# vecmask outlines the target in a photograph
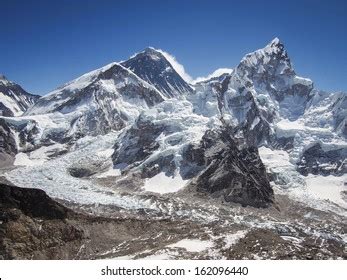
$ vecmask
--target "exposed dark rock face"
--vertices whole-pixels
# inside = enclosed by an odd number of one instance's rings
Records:
[[[293,141],[294,143],[294,137],[292,136],[290,137],[281,137],[274,139],[272,139],[272,143],[271,143],[274,148],[279,149],[284,149],[282,150],[290,151],[294,146]]]
[[[189,85],[175,70],[170,63],[165,57],[162,53],[152,48],[147,48],[142,52],[138,54],[126,61],[121,64],[130,69],[137,75],[154,86],[168,97],[173,97],[182,94],[192,92],[192,89]]]
[[[78,178],[88,177],[96,173],[89,169],[85,168],[79,168],[71,167],[73,168],[69,168],[69,170],[68,170],[71,176]]]
[[[315,259],[331,259],[335,257],[346,259],[346,253],[343,245],[335,239],[330,238],[324,241],[320,238],[309,236],[302,237],[303,240],[299,246],[293,246],[293,243],[283,238],[279,232],[274,232],[267,229],[253,229],[232,248],[225,251],[228,259],[255,259],[254,256],[261,256],[261,259],[279,259],[283,260],[288,259],[310,260]],[[322,245],[323,241],[325,245],[324,249],[322,249]],[[293,237],[290,234],[289,237]]]
[[[332,107],[333,114],[335,121],[335,127],[336,131],[342,135],[346,138],[347,138],[347,93],[342,92],[337,94],[336,93],[337,97]]]
[[[124,218],[107,218],[76,213],[66,208],[48,197],[43,191],[35,189],[24,189],[0,183],[0,259],[85,259],[106,258],[132,254],[165,245],[183,236],[190,234],[194,231],[201,232],[200,224],[193,224],[189,222],[173,221],[166,219],[157,219],[152,220],[147,216],[141,216],[137,219],[132,216]],[[121,248],[116,252],[112,252],[111,248]],[[113,208],[113,212],[118,211]],[[158,236],[158,232],[163,233]]]
[[[142,164],[142,177],[146,178],[155,176],[157,174],[162,171],[170,175],[177,168],[173,160],[173,155],[169,154],[160,157],[155,160],[144,163],[148,157],[159,149],[159,144],[156,139],[162,134],[167,135],[172,134],[180,130],[180,128],[174,124],[170,125],[164,124],[156,124],[148,120],[144,119],[140,116],[132,127],[126,131],[121,140],[115,144],[115,151],[112,157],[114,165],[125,164],[128,170]]]
[[[313,146],[305,151],[302,156],[300,160],[297,164],[297,170],[302,174],[306,176],[311,173],[316,175],[321,174],[325,176],[329,175],[333,175],[337,176],[342,175],[347,173],[347,165],[346,161],[347,155],[347,148],[343,148],[332,150],[325,151],[319,143],[318,143]]]
[[[228,110],[233,112],[233,114],[239,118],[238,123],[234,129],[234,137],[241,139],[249,146],[253,146],[255,147],[262,143],[270,141],[271,135],[271,130],[270,126],[268,122],[263,116],[262,111],[258,107],[252,94],[249,92],[246,94],[242,94],[235,96],[231,97],[226,95]]]
[[[66,219],[71,211],[53,200],[46,195],[44,191],[36,189],[25,189],[3,184],[0,185],[0,259],[23,259],[33,258],[37,259],[56,258],[66,258],[72,252],[77,253],[78,248],[83,237],[83,231],[68,223]],[[70,249],[65,247],[69,243]]]
[[[9,117],[21,115],[23,113],[31,106],[37,101],[40,96],[31,94],[25,91],[22,87],[15,83],[10,81],[4,76],[0,74],[0,93],[4,95],[0,100],[0,116],[5,116]],[[2,100],[2,98],[6,98],[6,100]]]
[[[205,159],[205,169],[197,176],[196,185],[198,191],[210,193],[218,196],[222,195],[227,202],[234,202],[242,204],[243,206],[266,207],[273,203],[273,191],[269,183],[266,173],[265,167],[261,161],[256,148],[246,148],[239,150],[234,140],[230,137],[230,133],[225,130],[220,133],[212,132],[207,132],[204,137],[201,143]]]
[[[9,108],[5,106],[3,102],[0,102],[0,111],[2,116],[12,117],[14,115],[13,112]]]
[[[163,171],[168,176],[173,176],[177,169],[184,180],[195,178],[193,185],[196,185],[198,191],[212,194],[216,196],[222,196],[225,201],[239,203],[256,207],[268,207],[273,201],[273,192],[268,180],[265,168],[260,159],[256,147],[244,147],[239,150],[238,145],[231,136],[231,128],[229,127],[218,130],[207,130],[199,145],[187,143],[182,150],[182,157],[177,155],[174,148],[172,153],[166,152],[149,160],[150,156],[160,152],[160,146],[157,140],[160,134],[167,136],[181,131],[179,127],[159,124],[139,118],[134,126],[127,131],[120,142],[116,144],[113,159],[114,165],[127,164],[126,170],[140,172],[143,178],[150,178]],[[172,147],[182,145],[179,141],[175,143],[171,143]]]
[[[115,165],[119,164],[124,163],[129,165],[133,163],[145,160],[152,152],[158,148],[158,144],[155,140],[164,130],[165,132],[165,127],[157,125],[145,120],[144,121],[140,115],[135,124],[125,133],[121,142],[116,143],[115,152],[112,157]]]
[[[25,215],[33,217],[51,219],[63,219],[67,217],[68,209],[54,201],[49,197],[48,197],[44,191],[37,189],[32,189],[28,188],[26,189],[8,185],[0,184],[0,201],[1,207],[6,208],[15,208],[21,210]]]
[[[273,202],[273,193],[266,175],[265,169],[259,157],[256,146],[260,132],[264,132],[264,138],[270,134],[263,126],[267,123],[260,120],[255,124],[250,125],[247,121],[240,126],[233,127],[223,120],[222,113],[222,126],[211,130],[207,130],[201,141],[200,145],[192,144],[188,142],[181,142],[183,130],[178,121],[170,122],[170,118],[164,120],[140,115],[135,124],[122,135],[116,143],[113,158],[114,165],[126,164],[126,172],[133,170],[141,173],[142,178],[150,178],[163,171],[168,176],[174,175],[178,170],[183,179],[190,179],[195,178],[197,182],[197,190],[212,193],[217,196],[223,196],[225,200],[258,207],[267,207]],[[224,98],[222,90],[226,87],[223,79],[220,87],[213,81],[209,81],[209,86],[216,88],[219,101],[218,107],[223,112]],[[171,147],[171,151],[161,152],[162,148],[158,141],[160,135],[165,138],[172,139],[163,145]],[[235,138],[239,131],[247,131],[246,135],[240,139]],[[248,114],[260,114],[256,106],[253,110],[249,110]],[[194,99],[194,93],[190,98]]]
[[[87,160],[86,159],[82,159],[77,162],[74,162],[67,170],[71,176],[78,178],[82,178],[91,176],[97,173],[97,172],[101,172],[109,168],[109,164],[107,162],[96,160],[91,159]]]
[[[0,119],[0,125],[2,128],[2,132],[0,132],[0,141],[1,143],[1,138],[5,139],[5,145],[13,147],[10,154],[15,155],[19,150],[25,152],[29,152],[41,147],[42,146],[46,146],[59,142],[63,143],[67,142],[71,139],[65,135],[62,131],[57,132],[53,129],[42,138],[41,130],[38,123],[34,120],[26,119],[28,120],[21,120],[21,122],[12,122],[12,120],[4,119]],[[17,132],[18,150],[17,148],[14,136]],[[8,152],[11,149],[2,149]]]
[[[17,148],[15,140],[15,137],[13,133],[9,127],[3,119],[0,119],[0,168],[3,167],[10,165],[14,160],[15,155],[17,152]]]

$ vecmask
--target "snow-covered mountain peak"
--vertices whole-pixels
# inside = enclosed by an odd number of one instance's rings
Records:
[[[126,61],[122,61],[121,64],[125,64],[127,62],[131,60],[139,63],[141,62],[148,63],[152,61],[161,61],[161,63],[165,63],[170,64],[170,63],[163,54],[162,52],[154,48],[149,46],[150,47],[145,48],[143,51],[136,53],[129,58],[130,59]]]
[[[249,67],[254,68],[255,71],[259,73],[268,72],[271,74],[276,74],[295,75],[290,59],[284,46],[279,40],[280,39],[276,38],[263,48],[255,51],[246,55],[241,61],[238,68],[242,68]]]
[[[276,38],[272,40],[269,44],[264,47],[263,50],[265,56],[269,56],[273,59],[284,61],[287,63],[290,68],[292,68],[290,61],[290,59],[283,43],[276,37]]]
[[[264,48],[269,49],[271,49],[275,51],[278,50],[282,50],[284,49],[284,45],[283,44],[279,39],[280,38],[276,37]]]
[[[147,47],[147,49],[146,47],[142,53],[148,56],[150,56],[151,59],[156,60],[165,59],[165,58],[161,52],[152,47]]]
[[[2,85],[6,85],[13,84],[13,82],[12,82],[9,80],[8,80],[6,76],[2,74],[0,74],[0,82]]]
[[[97,79],[99,75],[106,71],[110,69],[115,65],[117,65],[117,63],[113,62],[95,70],[86,73],[79,77],[64,84],[46,95],[44,96],[46,97],[50,96],[62,91],[63,90],[67,90],[72,92],[78,90],[79,90],[89,85]]]
[[[35,103],[39,96],[31,94],[27,92],[20,86],[14,82],[9,80],[2,74],[0,74],[0,116],[19,116],[23,114],[27,109]]]
[[[177,68],[178,64],[174,59],[170,58],[166,52],[149,47],[143,51],[132,56],[129,60],[121,62],[121,64],[132,71],[137,75],[155,87],[167,97],[177,97],[188,92],[192,92],[192,88],[178,72],[182,72]]]
[[[280,39],[277,37],[275,37],[270,43],[270,45],[276,45],[280,44]]]
[[[160,50],[154,48],[154,47],[149,46],[139,52],[134,53],[133,55],[129,57],[129,59],[140,58],[148,57],[148,58],[153,60],[158,61],[162,59],[165,59],[165,57]],[[127,61],[122,61],[120,62],[121,64],[125,62]]]
[[[105,98],[111,102],[110,98],[115,101],[120,98],[129,100],[130,104],[136,99],[141,100],[146,104],[150,106],[164,100],[163,96],[156,88],[140,78],[134,73],[120,64],[114,62],[98,69],[87,73],[67,83],[41,98],[37,104],[28,110],[27,115],[40,114],[55,112],[67,113],[84,108],[88,110],[92,108],[91,104],[98,103],[103,103]]]
[[[36,103],[27,110],[20,120],[9,118],[8,123],[16,130],[29,137],[22,141],[21,149],[35,149],[45,145],[64,142],[72,145],[76,140],[85,136],[103,135],[111,131],[120,130],[129,124],[135,121],[142,111],[147,110],[157,104],[164,101],[164,96],[154,87],[123,66],[117,63],[112,63],[103,67],[85,74],[55,90],[49,94],[38,99]],[[0,102],[0,112],[6,110],[2,108],[2,102]],[[9,91],[9,97],[11,97],[11,87],[7,87]],[[2,88],[0,83],[0,98],[2,93]],[[7,114],[9,116],[20,114]]]
[[[157,91],[158,95],[162,95],[154,87],[139,77],[134,73],[125,67],[118,63],[113,62],[95,70],[89,72],[65,84],[53,91],[44,96],[44,98],[48,97],[53,95],[60,94],[67,91],[72,93],[77,92],[85,88],[102,80],[109,80],[114,78],[118,81],[123,77],[127,77],[125,83],[140,83],[147,87]]]
[[[277,37],[264,47],[246,55],[231,74],[227,88],[223,95],[223,106],[222,111],[224,120],[228,121],[233,126],[237,125],[242,128],[245,137],[250,144],[257,145],[262,142],[269,142],[268,138],[272,131],[271,125],[281,119],[286,119],[291,121],[295,121],[303,115],[313,87],[313,84],[311,80],[297,76],[292,66],[290,59],[284,46]]]
[[[8,79],[4,76],[6,75],[0,74],[0,81],[6,80]]]
[[[6,108],[17,106],[13,101],[18,95],[12,95],[12,86],[0,86],[0,99],[4,105],[0,109],[10,117],[0,118],[0,150],[17,165],[36,164],[40,161],[38,169],[27,169],[28,173],[12,173],[24,180],[32,170],[33,184],[40,186],[52,185],[55,192],[60,178],[67,178],[64,184],[68,189],[76,188],[76,197],[80,198],[80,184],[91,180],[93,185],[105,182],[116,182],[115,188],[126,186],[132,192],[172,193],[182,189],[182,195],[195,190],[207,196],[220,197],[226,201],[259,207],[269,206],[273,201],[273,194],[268,178],[282,186],[305,186],[305,180],[300,174],[342,175],[347,172],[344,163],[346,152],[347,121],[346,116],[347,100],[346,95],[315,92],[312,81],[295,75],[284,45],[276,38],[263,48],[246,55],[235,69],[219,69],[191,87],[171,57],[166,52],[149,47],[124,62],[110,64],[85,74],[43,97],[22,116],[20,110],[8,115]],[[267,160],[269,178],[259,156],[257,147],[262,147],[260,155]],[[52,171],[47,171],[42,163],[54,157],[58,160],[50,164]],[[56,162],[59,169],[58,173],[59,180],[55,176]],[[278,166],[277,158],[284,162],[284,166]],[[64,194],[63,199],[71,194]]]
[[[263,48],[248,54],[242,59],[235,72],[237,77],[246,82],[248,86],[252,85],[258,94],[269,94],[273,96],[277,102],[282,102],[286,97],[296,95],[303,99],[301,108],[304,109],[304,103],[306,104],[313,86],[313,82],[311,80],[297,76],[292,66],[290,59],[284,46],[279,40],[280,39],[276,38]],[[287,108],[286,109],[291,110],[293,109]]]

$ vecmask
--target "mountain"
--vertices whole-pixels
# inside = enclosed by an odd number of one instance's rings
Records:
[[[247,142],[252,145],[257,145],[271,141],[272,131],[272,127],[275,122],[282,118],[292,121],[299,118],[304,112],[314,84],[308,79],[302,78],[296,75],[284,46],[277,37],[264,48],[246,55],[241,61],[230,76],[227,90],[221,93],[223,101],[222,114],[223,118],[233,126],[239,127],[239,132],[245,137]]]
[[[25,91],[22,87],[17,84],[13,82],[8,80],[4,75],[0,75],[0,167],[4,167],[13,164],[15,156],[18,151],[16,140],[16,133],[11,128],[7,122],[3,119],[1,117],[14,117],[22,115],[30,106],[34,105],[39,98],[39,96],[31,94]]]
[[[263,48],[245,55],[233,69],[219,70],[205,78],[191,84],[187,83],[163,51],[148,48],[123,62],[110,64],[81,76],[40,98],[22,116],[0,116],[0,167],[3,172],[0,181],[10,182],[22,188],[32,187],[44,190],[50,197],[83,214],[92,214],[92,218],[83,218],[79,215],[56,220],[52,223],[43,218],[47,233],[60,242],[61,234],[70,222],[83,227],[83,232],[72,230],[71,240],[54,250],[59,255],[88,258],[120,257],[125,258],[159,257],[164,258],[232,258],[238,256],[249,258],[345,258],[346,197],[347,113],[347,94],[342,92],[325,92],[315,88],[311,80],[298,75],[282,42],[276,37]],[[6,213],[12,205],[23,220],[40,227],[42,218],[37,219],[17,202],[35,196],[30,202],[30,211],[34,211],[37,198],[52,204],[41,194],[33,191],[9,190],[0,203]],[[49,241],[28,227],[28,236],[25,240],[45,256],[51,254],[35,238],[40,238],[51,248]],[[203,247],[201,252],[192,252],[180,247],[189,242]],[[12,250],[7,246],[6,252],[31,256],[33,251]],[[256,245],[272,249],[265,252]],[[20,221],[14,220],[15,226],[20,226]],[[7,230],[9,224],[6,220],[3,224]],[[59,230],[52,231],[57,225]]]
[[[40,98],[36,104],[26,112],[26,115],[34,115],[58,112],[64,114],[68,114],[74,111],[96,111],[101,110],[106,114],[111,113],[118,105],[118,109],[122,107],[126,108],[128,103],[130,107],[136,105],[140,108],[147,108],[156,104],[164,100],[162,94],[152,86],[144,81],[132,72],[117,63],[111,63],[111,64],[90,72],[66,84],[54,91]],[[129,112],[114,112],[120,120],[125,120],[133,118]],[[124,103],[121,107],[118,103]],[[116,118],[115,122],[120,122]]]
[[[106,66],[86,74],[66,84],[54,91],[38,99],[35,104],[27,110],[23,116],[12,118],[2,118],[0,125],[0,156],[3,160],[4,165],[12,164],[15,153],[31,152],[42,147],[59,147],[63,150],[52,150],[52,156],[65,151],[64,145],[71,146],[80,138],[87,136],[103,135],[113,130],[119,130],[135,120],[142,110],[147,109],[164,100],[164,96],[156,89],[127,69],[116,63],[112,63]]]
[[[265,168],[261,162],[257,149],[246,147],[240,147],[235,143],[228,130],[216,117],[209,118],[195,114],[191,105],[188,101],[167,100],[148,111],[142,113],[133,125],[122,133],[115,144],[112,157],[114,166],[125,177],[138,176],[145,179],[144,188],[156,192],[172,192],[169,190],[161,190],[163,184],[170,184],[171,179],[175,178],[175,189],[179,190],[185,187],[203,193],[212,194],[217,197],[221,197],[227,201],[260,207],[268,207],[273,201],[273,192],[269,183]]]
[[[175,69],[162,52],[153,48],[146,48],[145,50],[135,55],[128,60],[121,63],[121,64],[132,71],[141,78],[154,86],[168,98],[177,97],[193,91],[191,86],[177,73]]]
[[[8,80],[5,76],[0,74],[0,116],[19,116],[23,114],[26,110],[36,102],[39,96],[31,94],[25,91],[22,87],[17,84],[13,82]]]
[[[17,147],[18,143],[16,141],[15,133],[4,120],[0,118],[0,168],[12,165],[15,157],[18,152],[18,148]]]
[[[264,48],[246,55],[234,70],[200,82],[194,85],[195,90],[184,95],[187,99],[183,102],[177,99],[173,102],[165,101],[148,112],[143,112],[131,128],[121,135],[116,145],[113,160],[115,166],[123,166],[121,174],[140,173],[142,178],[159,178],[163,175],[177,177],[184,181],[194,178],[190,184],[200,191],[208,191],[212,193],[222,193],[226,200],[239,202],[246,205],[265,205],[272,200],[272,190],[267,185],[268,180],[264,174],[250,176],[251,170],[260,170],[261,163],[256,161],[248,164],[246,169],[236,181],[230,180],[229,176],[234,177],[232,169],[242,170],[238,162],[240,155],[232,157],[232,163],[225,162],[228,167],[222,168],[223,163],[218,161],[221,157],[217,147],[223,147],[224,151],[237,146],[238,151],[250,153],[247,158],[258,158],[257,147],[265,146],[275,150],[285,148],[293,162],[299,161],[302,153],[309,147],[304,144],[308,142],[307,135],[297,135],[297,143],[292,135],[287,137],[284,132],[288,127],[277,126],[278,122],[288,124],[302,120],[314,94],[312,81],[296,74],[283,44],[276,37]],[[217,158],[210,158],[209,147],[199,148],[199,143],[209,135],[220,135],[214,137],[212,148]],[[295,181],[300,168],[297,164],[290,177],[286,179]],[[343,147],[331,147],[343,150],[337,153],[339,163],[345,154]],[[326,142],[327,146],[335,138],[334,130],[331,126],[331,138]],[[219,181],[214,182],[210,177],[214,173],[218,174]],[[221,136],[226,134],[231,136],[232,142]],[[261,191],[255,195],[247,187]],[[251,184],[243,179],[248,177],[252,177]],[[234,153],[231,149],[222,158]],[[258,175],[260,179],[260,187],[255,179]],[[252,201],[245,195],[251,193]],[[215,165],[208,165],[213,160]],[[262,202],[255,202],[258,198]],[[276,178],[278,182],[283,179]],[[238,188],[240,193],[236,195]],[[228,198],[227,193],[231,194]]]
[[[345,93],[323,93],[314,89],[312,81],[297,75],[283,44],[276,38],[263,48],[246,55],[235,68],[216,72],[213,76],[190,85],[177,73],[162,51],[148,48],[120,64],[112,63],[75,79],[43,97],[22,116],[2,119],[2,150],[6,157],[15,157],[14,165],[38,165],[61,156],[69,157],[71,153],[82,148],[89,137],[96,137],[104,143],[103,149],[107,150],[107,161],[101,155],[85,163],[81,158],[74,166],[62,166],[62,170],[77,180],[106,173],[119,177],[115,183],[126,181],[141,191],[158,193],[171,193],[170,186],[176,191],[188,189],[232,202],[259,207],[268,207],[274,203],[274,195],[270,181],[282,186],[306,184],[304,176],[311,174],[341,176],[345,175],[344,160],[346,153],[345,138],[346,108]],[[285,155],[285,166],[281,167],[269,165],[268,159],[277,153]],[[325,169],[314,167],[324,162]]]
[[[269,176],[275,183],[284,187],[289,186],[303,186],[312,184],[305,176],[327,176],[331,175],[344,177],[346,173],[346,166],[345,159],[347,151],[346,134],[347,94],[342,92],[332,93],[323,92],[315,89],[311,80],[298,76],[293,67],[287,52],[280,40],[276,38],[263,48],[246,55],[231,74],[220,76],[217,80],[203,81],[195,85],[196,93],[190,98],[199,114],[219,114],[222,122],[232,128],[231,133],[239,145],[254,146],[260,147],[260,156],[268,165]],[[274,166],[270,159],[279,160],[284,166]],[[338,184],[343,184],[344,178],[338,178]],[[278,157],[277,154],[282,154],[286,158]]]
[[[75,140],[87,135],[95,135],[104,134],[112,130],[119,130],[135,120],[141,111],[147,109],[164,100],[163,95],[152,86],[124,67],[116,63],[113,63],[106,66],[86,74],[68,83],[48,94],[40,98],[35,105],[28,110],[21,119],[21,122],[28,123],[27,127],[30,131],[31,138],[38,136],[39,139],[33,141],[37,143],[50,141],[66,143],[67,141]],[[12,126],[17,125],[12,122]]]

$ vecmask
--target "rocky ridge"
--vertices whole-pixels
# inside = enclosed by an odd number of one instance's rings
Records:
[[[18,116],[22,115],[30,106],[34,105],[37,100],[38,100],[40,96],[31,94],[27,92],[19,85],[9,80],[3,75],[0,74],[0,116],[5,116],[9,117]]]

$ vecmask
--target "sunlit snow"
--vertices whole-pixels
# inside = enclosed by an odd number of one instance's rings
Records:
[[[213,247],[213,242],[208,240],[190,239],[184,239],[172,244],[171,244],[166,247],[173,248],[183,248],[190,252],[201,252],[210,248]]]
[[[186,184],[188,180],[183,180],[181,176],[178,174],[173,177],[172,176],[168,176],[163,172],[162,172],[151,178],[146,179],[144,187],[145,191],[158,193],[162,194],[176,192],[183,188]]]
[[[347,209],[347,201],[342,198],[342,193],[343,191],[347,192],[347,174],[340,177],[332,176],[319,176],[310,174],[305,178],[306,180],[307,190],[308,194],[317,199],[321,199],[328,200],[341,206]]]

